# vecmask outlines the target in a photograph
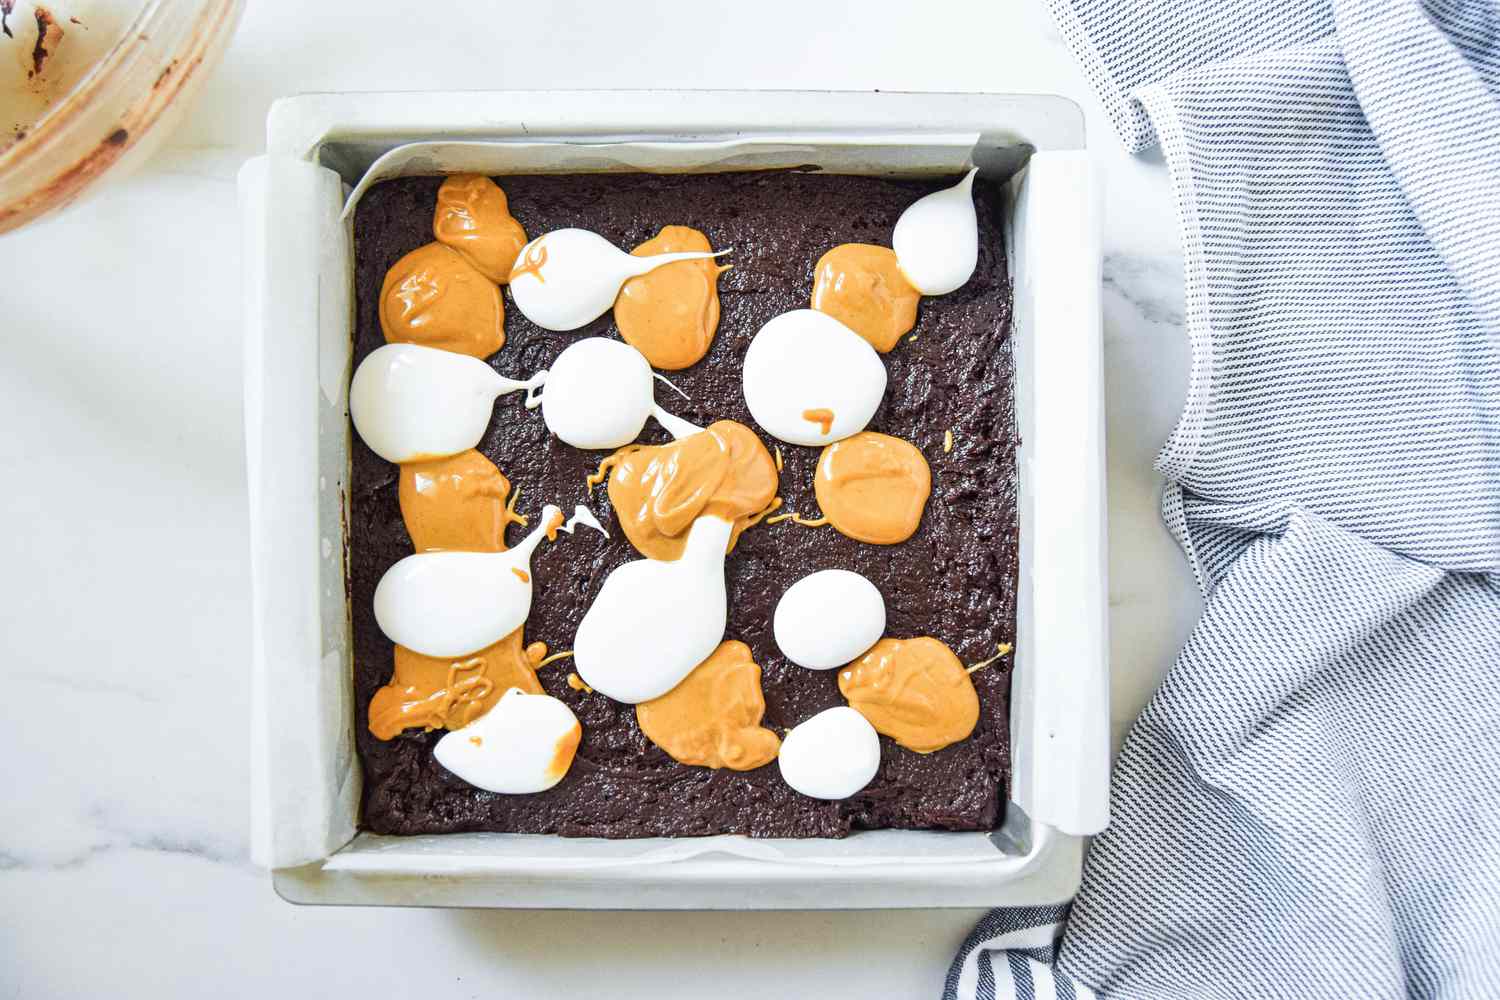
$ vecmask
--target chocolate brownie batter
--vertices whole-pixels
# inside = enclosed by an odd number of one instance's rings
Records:
[[[541,669],[542,686],[573,709],[585,730],[577,758],[563,782],[543,794],[506,796],[475,789],[440,767],[431,750],[443,733],[409,730],[389,742],[376,739],[363,724],[371,697],[392,675],[392,645],[375,624],[371,595],[384,570],[413,551],[397,504],[398,467],[381,460],[354,435],[349,532],[358,750],[364,767],[363,828],[385,834],[499,831],[622,838],[740,833],[762,837],[835,837],[866,828],[990,829],[1002,816],[1008,768],[1009,656],[973,675],[982,710],[970,738],[926,756],[902,748],[883,736],[880,773],[862,792],[844,801],[821,801],[802,796],[784,784],[774,763],[746,773],[682,765],[645,739],[632,707],[567,685],[567,660]],[[979,264],[970,282],[949,296],[923,298],[914,334],[885,355],[889,389],[869,428],[912,441],[930,461],[934,489],[918,532],[902,545],[879,546],[784,521],[747,530],[727,560],[728,638],[747,642],[763,672],[766,726],[781,731],[841,703],[836,671],[811,671],[781,657],[770,629],[773,610],[787,586],[818,568],[847,568],[867,576],[886,597],[889,637],[935,636],[972,664],[1014,639],[1017,529],[1009,285],[1002,251],[1002,190],[979,181]],[[815,262],[834,245],[851,242],[886,244],[899,214],[916,199],[953,181],[897,181],[796,171],[687,176],[597,175],[499,177],[512,211],[532,237],[563,227],[589,228],[628,250],[672,223],[700,228],[734,266],[719,281],[723,318],[705,359],[671,376],[691,402],[662,387],[656,397],[667,409],[702,426],[727,418],[755,427],[741,392],[741,362],[752,337],[772,316],[808,305]],[[603,485],[586,495],[585,480],[606,453],[575,450],[550,437],[540,416],[514,394],[502,397],[479,449],[521,490],[520,511],[535,516],[543,503],[588,503],[612,533],[608,540],[586,530],[539,549],[531,563],[537,586],[524,638],[565,651],[610,569],[638,556],[620,532]],[[356,212],[356,363],[384,342],[378,320],[378,294],[387,271],[401,256],[429,241],[439,177],[385,181],[366,193]],[[505,346],[489,361],[501,374],[522,379],[543,368],[580,336],[617,336],[610,313],[575,333],[539,330],[507,300]],[[819,449],[781,444],[783,509],[817,516],[813,479]],[[659,444],[669,438],[653,421],[641,440]]]

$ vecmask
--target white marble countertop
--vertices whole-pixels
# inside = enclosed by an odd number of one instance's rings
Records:
[[[298,994],[312,986],[444,996],[532,997],[603,988],[615,996],[775,997],[837,991],[865,997],[934,996],[951,955],[979,911],[662,914],[296,908],[281,901],[247,860],[248,570],[242,427],[239,239],[234,172],[262,147],[265,113],[273,98],[303,91],[625,87],[807,88],[1051,92],[1083,104],[1106,191],[1104,322],[1108,379],[1112,643],[1116,739],[1141,706],[1196,615],[1198,603],[1185,567],[1159,522],[1153,456],[1174,422],[1187,366],[1181,327],[1181,266],[1169,193],[1160,160],[1126,157],[1040,4],[939,0],[881,8],[868,2],[781,0],[735,5],[678,2],[505,4],[258,0],[190,119],[135,177],[74,211],[0,240],[5,361],[0,367],[0,515],[10,527],[0,542],[0,618],[7,699],[0,707],[0,757],[8,765],[0,839],[0,997]]]

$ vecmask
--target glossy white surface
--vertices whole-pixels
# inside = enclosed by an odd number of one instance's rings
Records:
[[[396,562],[382,575],[373,595],[373,613],[383,633],[394,642],[429,657],[462,657],[491,645],[521,626],[529,615],[534,587],[530,560],[536,548],[546,538],[548,525],[561,512],[556,506],[545,506],[531,531],[518,544],[502,552],[443,551],[414,553]]]
[[[513,687],[485,714],[467,726],[444,735],[433,748],[434,757],[445,768],[471,785],[499,794],[533,794],[555,786],[566,775],[568,768],[557,770],[555,764],[560,746],[580,726],[576,716],[564,702],[545,694],[530,694]]]
[[[971,192],[973,180],[977,170],[972,170],[959,184],[924,196],[904,211],[893,230],[892,246],[903,274],[923,295],[942,295],[956,290],[968,281],[976,266],[978,246],[977,220]]]
[[[759,427],[777,439],[795,445],[820,446],[863,431],[879,406],[887,384],[887,370],[872,345],[831,315],[810,309],[796,309],[772,318],[757,332],[745,354],[742,373],[744,400]],[[832,413],[825,424],[810,414],[818,411]]]
[[[709,258],[714,253],[686,252],[637,257],[623,251],[592,231],[572,227],[539,236],[522,248],[509,283],[516,307],[537,325],[552,331],[571,331],[585,325],[611,308],[623,283],[631,277],[642,275],[668,262]]]
[[[479,359],[445,350],[410,344],[388,344],[376,349],[357,367],[350,383],[350,417],[360,438],[381,457],[395,463],[453,455],[476,446],[490,423],[495,399],[502,393],[527,389],[529,384],[504,378]]]
[[[881,638],[886,622],[885,603],[879,589],[864,576],[845,569],[825,569],[810,574],[794,582],[780,598],[774,611],[773,632],[778,647],[789,660],[808,669],[826,670],[844,666],[860,656]]]
[[[724,637],[727,615],[724,563],[732,525],[718,517],[704,516],[693,521],[682,556],[672,562],[641,558],[613,569],[578,627],[574,642],[573,664],[583,681],[600,693],[623,704],[635,704],[666,694],[712,653]]]
[[[1158,160],[1124,155],[1040,3],[934,1],[860,17],[861,5],[833,0],[816,19],[793,1],[718,8],[710,22],[698,3],[510,5],[498,20],[487,3],[433,4],[420,46],[390,26],[410,23],[408,6],[386,0],[290,6],[272,1],[249,5],[239,34],[185,126],[144,170],[94,202],[0,241],[9,354],[0,374],[0,461],[7,476],[0,509],[11,528],[0,541],[0,603],[10,696],[0,707],[0,749],[11,766],[0,842],[0,996],[201,996],[206,983],[231,994],[300,996],[315,981],[373,995],[413,987],[432,997],[543,997],[608,989],[617,997],[932,996],[979,911],[654,914],[641,921],[607,913],[298,908],[281,902],[246,857],[248,747],[248,583],[241,389],[240,270],[234,180],[240,161],[262,149],[266,108],[275,96],[313,90],[656,86],[1060,92],[1082,103],[1105,184],[1104,326],[1109,415],[1111,625],[1116,735],[1134,717],[1196,616],[1198,602],[1186,567],[1159,523],[1153,458],[1177,417],[1188,364],[1181,325],[1181,264],[1166,176]],[[420,968],[378,960],[395,942],[424,960]],[[66,703],[76,738],[58,743],[55,708]]]
[[[563,349],[549,369],[542,394],[542,413],[549,430],[567,444],[584,449],[617,448],[634,440],[640,433],[653,406],[653,382],[651,369],[645,358],[629,344],[606,338],[585,338]]]
[[[781,776],[795,790],[810,797],[827,800],[840,800],[852,796],[866,786],[880,768],[880,748],[878,736],[872,725],[856,710],[847,706],[837,706],[823,711],[797,724],[784,738],[777,758]]]

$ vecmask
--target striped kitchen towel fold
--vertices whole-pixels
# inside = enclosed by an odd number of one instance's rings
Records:
[[[1051,0],[1054,16],[1131,150],[1161,144],[1180,212],[1192,367],[1185,409],[1157,464],[1167,480],[1163,517],[1185,551],[1206,599],[1204,616],[1128,738],[1115,767],[1111,828],[1094,841],[1072,911],[993,912],[965,943],[946,982],[945,997],[1500,997],[1500,6],[1493,0]]]

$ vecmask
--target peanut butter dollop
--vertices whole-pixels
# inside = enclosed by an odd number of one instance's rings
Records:
[[[673,262],[625,282],[614,305],[614,317],[624,340],[639,350],[656,369],[682,370],[696,363],[707,353],[715,334],[721,313],[716,280],[726,268],[709,259]],[[676,225],[663,227],[656,236],[630,251],[635,257],[674,252],[712,250],[708,237],[696,229]]]
[[[537,642],[524,649],[520,627],[496,643],[462,659],[446,659],[424,656],[399,645],[395,646],[393,679],[377,691],[369,706],[368,725],[376,739],[389,740],[408,727],[458,729],[484,715],[511,686],[533,694],[543,693],[535,671],[536,665],[545,655],[545,646]]]
[[[523,647],[523,628],[519,628],[492,645],[462,658],[435,658],[395,645],[393,679],[375,693],[369,707],[368,726],[377,739],[389,740],[408,727],[459,729],[486,713],[511,686],[536,695],[543,692],[535,671],[548,652],[543,642]],[[402,465],[398,493],[403,518],[416,550],[505,551],[505,526],[521,519],[507,506],[510,484],[494,464],[476,451],[470,450],[451,457]]]
[[[509,212],[507,198],[503,190],[486,176],[475,174],[461,174],[448,177],[439,188],[433,224],[434,239],[457,251],[483,275],[496,284],[506,283],[519,253],[528,241],[523,227]]]
[[[472,449],[449,457],[401,465],[398,494],[403,519],[416,551],[450,550],[495,552],[505,550],[504,534],[509,523],[522,520],[506,506],[511,484],[494,464],[478,452]]]
[[[815,267],[810,307],[834,317],[856,332],[882,353],[890,351],[915,324],[920,292],[912,286],[899,269],[894,251],[886,247],[864,244],[842,244],[825,253]]]
[[[380,294],[379,317],[386,341],[393,343],[412,343],[484,358],[496,352],[504,344],[504,310],[499,288],[475,268],[461,253],[435,241],[406,254],[387,272]]]
[[[814,478],[815,494],[824,516],[841,533],[856,540],[876,544],[895,544],[910,538],[917,529],[931,491],[931,471],[925,458],[916,447],[901,439],[876,432],[864,431],[825,447],[819,459]]]
[[[759,519],[775,497],[779,479],[772,456],[758,437],[745,425],[732,421],[717,421],[699,433],[665,445],[622,449],[606,462],[614,464],[607,490],[626,536],[637,550],[649,558],[671,561],[681,557],[692,522],[700,516],[714,515],[734,524],[728,549],[732,550],[741,532]]]
[[[754,663],[748,645],[731,639],[722,644],[669,693],[636,706],[637,722],[648,738],[681,764],[746,771],[762,766],[776,758],[781,741],[773,731],[759,726],[765,711],[760,668]]]
[[[947,645],[930,636],[907,639],[882,639],[858,660],[839,671],[838,685],[847,702],[867,719],[878,732],[894,739],[899,745],[919,753],[930,753],[969,737],[978,722],[979,701],[969,673]]]

